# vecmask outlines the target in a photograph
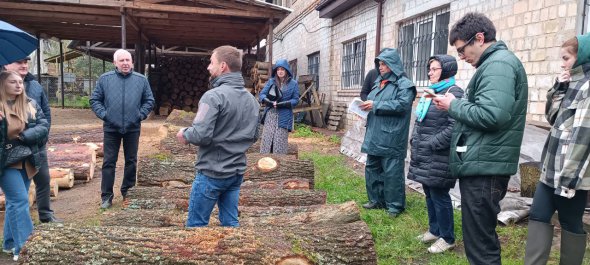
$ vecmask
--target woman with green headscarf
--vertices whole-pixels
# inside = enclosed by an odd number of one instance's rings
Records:
[[[583,35],[568,40],[562,45],[560,53],[562,71],[558,76],[554,85],[547,94],[546,113],[546,118],[552,126],[550,133],[545,143],[541,160],[542,166],[540,181],[536,187],[528,225],[528,234],[524,265],[547,264],[553,239],[553,226],[550,219],[557,210],[561,227],[560,264],[575,265],[582,264],[586,245],[586,233],[583,228],[582,218],[584,213],[588,190],[590,190],[590,171],[588,167],[590,148],[590,35]]]

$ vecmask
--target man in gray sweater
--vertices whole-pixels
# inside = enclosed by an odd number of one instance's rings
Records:
[[[208,68],[210,75],[211,90],[207,91],[201,98],[196,116],[191,127],[181,129],[177,134],[177,138],[180,143],[186,144],[190,143],[199,146],[196,168],[196,177],[193,183],[189,201],[189,211],[186,227],[199,227],[208,225],[211,212],[217,202],[219,210],[219,219],[222,226],[239,226],[238,219],[238,204],[240,188],[246,168],[246,151],[258,138],[259,105],[255,98],[244,88],[244,81],[240,71],[242,66],[241,51],[231,46],[220,46],[213,51]]]

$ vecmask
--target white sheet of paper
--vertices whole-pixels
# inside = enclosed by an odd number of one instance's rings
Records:
[[[361,104],[363,104],[363,102],[360,98],[356,97],[351,101],[350,105],[349,103],[348,112],[351,113],[352,113],[357,115],[364,119],[367,119],[368,113],[368,111],[362,110],[360,107]]]

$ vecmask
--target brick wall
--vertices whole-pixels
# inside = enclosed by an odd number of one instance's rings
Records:
[[[575,0],[394,0],[389,0],[384,3],[381,47],[397,47],[399,25],[404,21],[425,13],[445,7],[450,8],[450,19],[449,28],[467,12],[480,12],[486,14],[495,24],[497,31],[497,39],[504,41],[523,63],[528,75],[529,87],[529,102],[527,120],[544,121],[544,107],[547,90],[551,87],[556,75],[560,71],[559,48],[564,41],[576,34],[575,30],[579,3]],[[320,80],[321,88],[324,92],[329,91],[327,99],[336,102],[348,102],[360,91],[350,91],[342,92],[341,83],[342,43],[360,36],[366,35],[366,53],[365,72],[372,68],[375,51],[375,32],[377,12],[377,3],[371,0],[366,0],[331,20],[318,18],[318,11],[311,12],[300,20],[312,33],[308,33],[301,25],[284,35],[282,42],[274,42],[275,58],[287,56],[289,60],[298,59],[299,74],[307,73],[307,55],[320,50]],[[457,77],[458,84],[464,88],[475,71],[472,66],[460,61]],[[298,0],[292,7],[294,11],[293,17],[304,7],[318,1]],[[457,56],[455,47],[449,46],[448,53]],[[288,17],[283,23],[287,24]]]

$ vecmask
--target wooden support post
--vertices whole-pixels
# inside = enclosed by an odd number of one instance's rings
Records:
[[[37,67],[37,78],[38,82],[41,82],[41,52],[42,54],[41,47],[41,41],[42,41],[39,33],[37,33],[36,36],[38,41],[37,44],[37,51],[36,55]]]
[[[88,73],[89,91],[90,96],[92,93],[92,61],[89,50],[90,46],[90,41],[87,41],[86,43],[87,49],[88,65]]]
[[[126,49],[127,48],[126,41],[126,9],[122,7],[121,10],[121,39],[122,49]]]
[[[61,93],[62,109],[65,109],[65,101],[64,103],[65,97],[65,92],[64,85],[65,87],[64,76],[64,65],[65,57],[63,53],[63,44],[61,40],[61,38],[59,42],[60,51],[60,55],[61,61],[60,65],[61,85]]]
[[[272,49],[273,41],[273,26],[272,21],[270,18],[268,23],[269,31],[267,39],[267,43],[266,43],[268,51],[268,60],[272,65],[273,59],[273,53]]]

